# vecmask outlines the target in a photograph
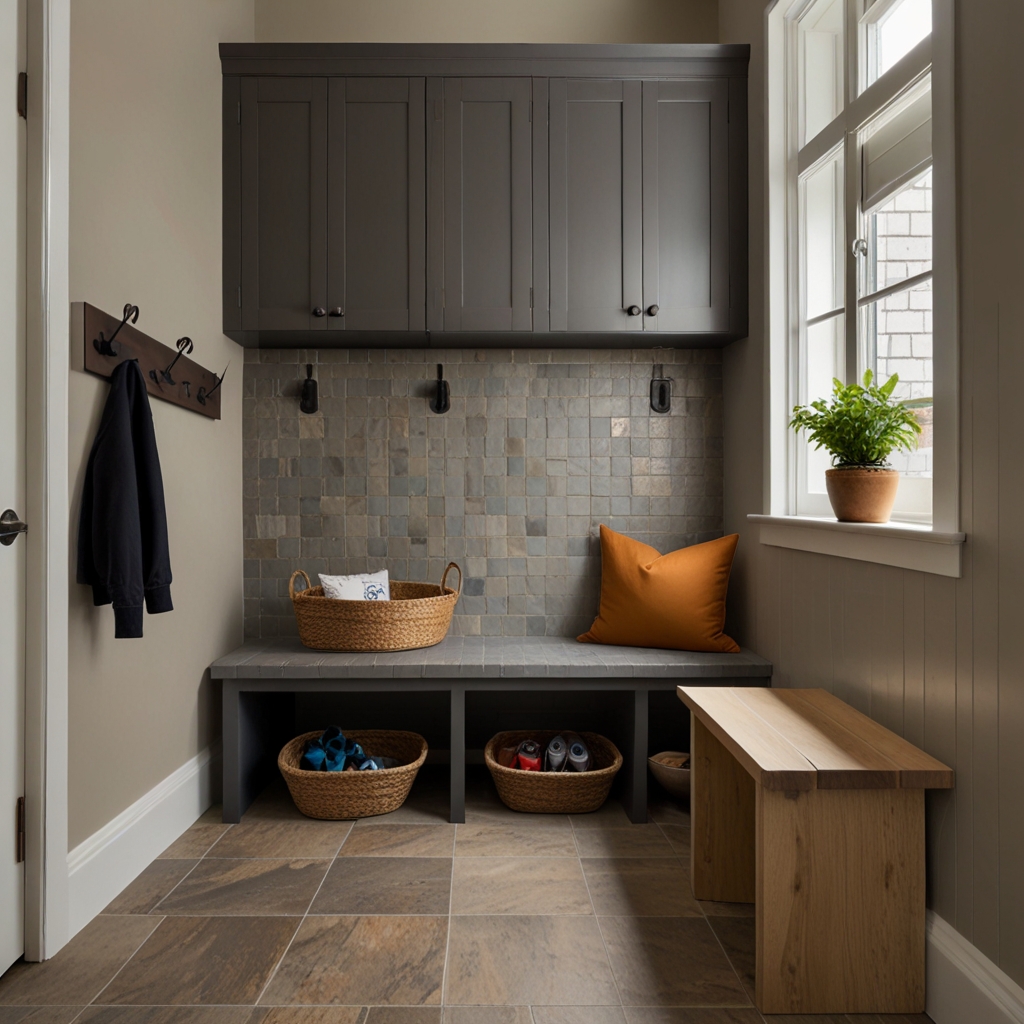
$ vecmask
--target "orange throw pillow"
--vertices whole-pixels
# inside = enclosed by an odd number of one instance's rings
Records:
[[[602,558],[602,581],[599,613],[590,630],[577,638],[582,642],[706,652],[739,652],[739,646],[723,632],[729,576],[739,536],[735,534],[661,555],[656,549],[602,526],[600,530]]]

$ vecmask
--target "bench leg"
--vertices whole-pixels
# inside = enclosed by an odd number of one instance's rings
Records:
[[[791,794],[757,788],[757,839],[756,1004],[762,1013],[813,1014],[916,1014],[924,1011],[925,931],[925,843],[923,790],[814,790]]]
[[[222,820],[226,823],[238,823],[242,814],[240,788],[240,742],[239,693],[237,683],[231,680],[224,680],[222,690],[222,738],[223,750],[222,773]]]
[[[736,760],[701,722],[696,714],[691,714],[691,884],[695,898],[712,901],[750,903],[755,901],[755,786],[753,780]]]
[[[251,804],[277,773],[276,761],[278,753],[291,734],[294,721],[294,695],[289,693],[266,693],[242,690],[241,681],[225,681],[222,693],[223,725],[223,802],[222,821],[236,824]]]
[[[649,703],[647,690],[639,687],[633,693],[632,725],[629,738],[630,748],[624,752],[625,783],[624,810],[632,823],[646,823],[648,814],[647,803],[647,758]]]
[[[465,688],[458,686],[452,686],[450,694],[450,823],[465,823]]]

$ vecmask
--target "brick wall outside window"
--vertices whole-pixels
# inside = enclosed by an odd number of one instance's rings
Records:
[[[894,372],[900,376],[896,396],[903,399],[931,398],[933,390],[932,335],[932,283],[928,281],[914,289],[895,293],[877,304],[876,363],[878,378],[886,381]],[[876,290],[930,269],[932,256],[932,177],[930,172],[912,186],[898,193],[875,214]],[[923,428],[917,452],[892,456],[892,464],[910,476],[932,476],[931,407],[918,412]]]

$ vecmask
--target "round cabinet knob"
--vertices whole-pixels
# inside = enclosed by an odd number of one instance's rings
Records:
[[[318,318],[326,317],[326,310],[322,307],[317,306],[312,311],[312,315]]]
[[[631,316],[636,316],[640,315],[642,311],[640,307],[636,305],[632,305],[627,308],[627,313]]]
[[[345,315],[344,309],[341,307],[335,307],[331,309],[329,315],[332,317],[344,317]]]
[[[653,317],[657,316],[660,308],[657,304],[653,304],[647,308],[647,315]]]

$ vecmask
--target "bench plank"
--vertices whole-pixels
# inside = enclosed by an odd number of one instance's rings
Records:
[[[817,769],[817,789],[836,789],[899,788],[901,767],[860,735],[848,729],[814,705],[800,699],[800,691],[783,689],[765,690],[750,700],[745,694],[738,697],[765,721],[767,726],[790,741]]]
[[[697,713],[705,726],[743,766],[756,782],[769,789],[793,791],[815,789],[817,772],[813,763],[784,736],[775,731],[740,698],[737,689],[726,687],[703,687],[679,686],[676,692],[692,712]]]
[[[789,694],[814,707],[845,728],[853,730],[896,764],[900,771],[900,788],[954,788],[955,773],[952,769],[916,746],[823,689],[775,690]]]

